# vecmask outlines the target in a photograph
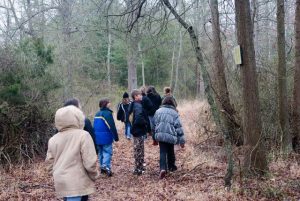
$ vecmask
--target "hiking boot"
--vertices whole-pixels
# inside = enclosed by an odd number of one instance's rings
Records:
[[[100,170],[101,174],[106,174],[106,169],[105,168],[101,168]]]
[[[166,174],[166,170],[161,170],[159,175],[159,179],[161,179],[165,178]]]
[[[173,167],[172,165],[169,169],[170,172],[173,172],[177,170],[177,166],[175,164]]]
[[[109,177],[111,177],[113,174],[111,170],[109,169],[106,170],[106,175]]]

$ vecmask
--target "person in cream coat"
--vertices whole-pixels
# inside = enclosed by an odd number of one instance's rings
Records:
[[[55,189],[58,198],[62,198],[65,200],[79,201],[88,200],[88,195],[95,193],[94,184],[99,175],[97,164],[97,157],[92,138],[89,133],[83,130],[84,124],[84,115],[81,110],[74,106],[67,106],[57,110],[55,116],[55,125],[58,131],[58,133],[51,137],[48,143],[48,148],[46,160],[48,171],[53,174]]]

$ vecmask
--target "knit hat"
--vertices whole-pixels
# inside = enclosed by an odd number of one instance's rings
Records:
[[[124,92],[123,96],[124,100],[125,98],[129,98],[129,94],[126,92]]]

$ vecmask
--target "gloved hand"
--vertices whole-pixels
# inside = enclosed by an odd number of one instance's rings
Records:
[[[158,144],[158,142],[154,140],[153,141],[152,145],[155,146],[159,145]]]
[[[183,148],[185,147],[185,144],[180,144],[180,147]]]

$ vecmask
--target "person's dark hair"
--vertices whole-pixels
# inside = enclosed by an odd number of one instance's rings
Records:
[[[69,99],[65,101],[63,106],[65,107],[66,106],[70,106],[71,105],[75,106],[79,108],[79,104],[80,104],[78,99],[76,98],[73,98]]]
[[[100,108],[104,108],[107,107],[108,103],[110,103],[109,99],[108,98],[104,98],[99,101],[99,106]]]
[[[122,99],[129,98],[129,94],[126,92],[125,91],[122,97],[124,98]]]
[[[132,89],[131,96],[133,100],[135,100],[135,96],[142,94],[143,93],[139,90],[135,89],[133,91]]]
[[[149,86],[147,90],[147,94],[153,93],[151,94],[155,95],[159,95],[156,90],[154,86]]]
[[[170,94],[172,92],[171,87],[164,87],[164,93],[166,94]]]
[[[174,107],[176,107],[176,104],[173,97],[169,96],[168,96],[164,98],[162,102],[162,105],[170,105]]]

